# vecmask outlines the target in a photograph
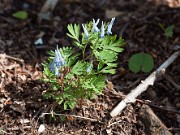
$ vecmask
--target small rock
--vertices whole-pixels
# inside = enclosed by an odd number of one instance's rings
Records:
[[[39,126],[38,133],[41,133],[45,131],[45,126],[46,125],[42,124]]]

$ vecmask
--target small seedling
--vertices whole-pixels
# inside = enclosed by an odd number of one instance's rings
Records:
[[[159,23],[160,28],[164,31],[164,35],[167,37],[168,37],[172,38],[173,34],[174,25],[171,25],[166,28],[165,28],[163,24]]]
[[[88,23],[82,25],[83,32],[80,31],[80,25],[76,24],[69,24],[67,27],[68,31],[67,35],[72,39],[73,45],[79,48],[79,52],[75,52],[75,48],[69,47],[63,47],[59,49],[57,45],[56,51],[50,51],[50,56],[47,62],[43,63],[44,68],[43,72],[45,76],[44,81],[50,84],[50,89],[44,92],[44,97],[48,99],[54,99],[59,105],[62,104],[64,105],[64,109],[65,111],[68,107],[72,109],[77,105],[75,104],[81,104],[82,100],[89,98],[94,98],[94,95],[98,95],[101,94],[102,90],[105,85],[105,75],[109,73],[110,74],[114,74],[116,69],[117,65],[116,61],[119,53],[124,50],[120,47],[124,44],[124,40],[120,37],[118,39],[116,35],[110,35],[112,34],[111,30],[115,19],[113,17],[110,23],[105,23],[102,21],[100,30],[98,27],[99,19],[96,21],[94,20]]]
[[[18,19],[23,20],[27,19],[28,17],[28,13],[25,11],[18,11],[14,13],[13,12],[12,16]]]
[[[154,65],[154,61],[151,55],[146,53],[135,53],[137,54],[133,54],[129,60],[128,67],[129,65],[129,68],[132,72],[137,73],[140,71],[142,71],[146,73],[151,71],[153,69]]]

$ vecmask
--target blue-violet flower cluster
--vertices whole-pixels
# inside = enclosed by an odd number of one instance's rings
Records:
[[[60,75],[60,74],[59,70],[61,66],[62,66],[62,67],[66,65],[66,62],[62,56],[58,48],[58,45],[55,51],[55,56],[50,66],[50,68],[51,72],[55,72],[55,74],[58,78]]]
[[[100,38],[104,38],[105,34],[105,28],[103,20],[101,26],[101,30],[99,30],[98,25],[98,24],[100,20],[100,18],[99,20],[98,18],[96,22],[93,18],[93,26],[91,31],[92,33],[96,32],[100,32]],[[114,16],[111,20],[111,21],[108,26],[107,29],[106,35],[107,34],[108,35],[112,34],[112,31],[111,30],[115,20],[115,18]],[[83,32],[84,30],[85,39],[88,39],[89,35],[88,31],[85,26],[86,25],[82,24]]]
[[[93,67],[93,63],[92,60],[89,66],[88,66],[86,71],[88,72],[86,73],[90,73]]]

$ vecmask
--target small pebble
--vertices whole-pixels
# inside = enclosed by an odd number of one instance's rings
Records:
[[[38,133],[41,133],[45,131],[45,126],[46,125],[42,124],[39,126]]]

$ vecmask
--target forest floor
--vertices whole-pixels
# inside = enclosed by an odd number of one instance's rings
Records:
[[[156,1],[143,2],[143,0],[136,1],[132,0],[127,2],[122,0],[104,0],[100,1],[96,0],[83,1],[77,0],[63,0],[58,3],[51,13],[51,18],[48,20],[38,20],[38,14],[44,3],[44,0],[35,1],[37,0],[2,0],[0,3],[0,94],[0,134],[26,134],[30,135],[32,134],[75,135],[73,134],[102,135],[129,135],[133,134],[137,135],[150,134],[164,134],[159,131],[164,128],[168,134],[178,134],[180,130],[180,59],[176,59],[174,63],[167,68],[166,73],[155,82],[153,86],[149,87],[147,91],[138,96],[138,102],[129,106],[120,114],[114,117],[110,117],[110,113],[115,106],[134,88],[143,80],[148,77],[151,73],[133,73],[128,68],[128,61],[131,55],[137,52],[145,52],[152,55],[155,63],[153,70],[155,70],[176,51],[180,44],[180,7],[180,3],[175,0],[169,3],[165,3]],[[115,15],[116,19],[112,32],[122,37],[125,41],[124,51],[119,55],[118,64],[118,68],[116,74],[108,76],[109,86],[103,90],[103,94],[92,100],[85,100],[81,108],[78,106],[72,110],[68,110],[64,111],[62,105],[53,110],[48,109],[52,105],[52,101],[44,100],[42,93],[49,86],[41,81],[43,68],[41,63],[48,59],[48,50],[54,50],[57,44],[61,47],[64,46],[72,46],[66,35],[67,30],[66,28],[68,24],[73,23],[81,24],[98,18],[105,21],[110,21]],[[142,108],[152,108],[152,112],[162,121],[161,125],[153,130],[147,128],[152,127],[150,118],[145,119],[142,113]],[[174,24],[173,37],[169,38],[165,36],[163,31],[159,25],[160,23],[167,27]],[[25,20],[20,20],[12,16],[13,13],[20,10],[26,10],[30,16]],[[43,46],[38,46],[34,43],[38,38],[42,38],[43,42]],[[42,133],[38,132],[40,125],[44,125],[46,129]],[[51,111],[61,115],[52,117]],[[46,115],[42,115],[45,111]]]

